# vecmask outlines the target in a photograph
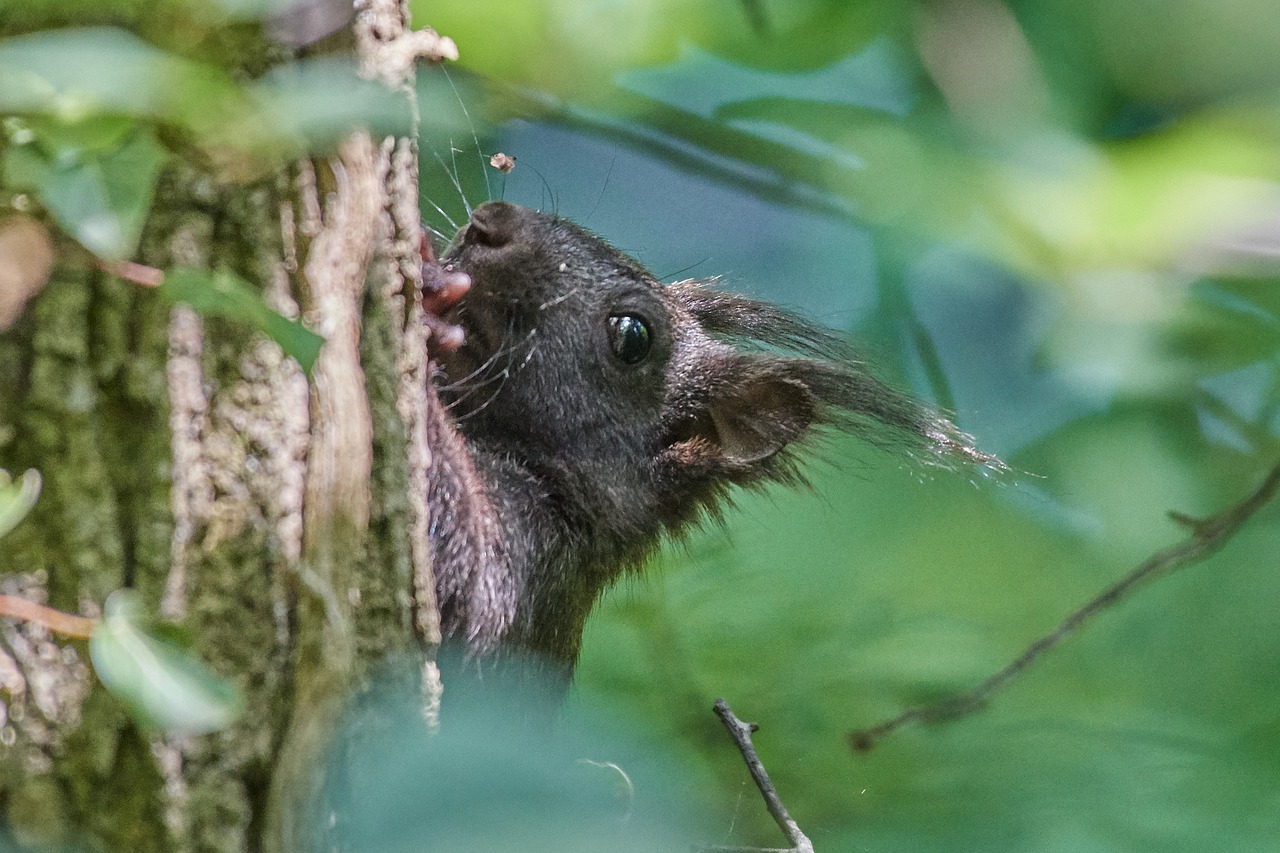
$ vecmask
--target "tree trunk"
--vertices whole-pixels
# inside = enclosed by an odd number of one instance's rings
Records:
[[[227,265],[262,288],[277,311],[298,314],[327,340],[310,378],[274,344],[236,325],[163,304],[154,292],[103,273],[65,244],[54,277],[0,341],[0,467],[41,470],[44,491],[29,517],[0,544],[3,591],[94,617],[111,591],[130,586],[153,608],[189,627],[200,656],[241,688],[249,711],[228,730],[200,737],[161,737],[141,730],[93,677],[84,643],[62,641],[37,624],[5,621],[0,666],[5,716],[0,734],[0,806],[13,841],[117,850],[294,850],[320,842],[317,761],[338,713],[373,663],[395,652],[419,657],[431,701],[431,650],[438,639],[424,510],[426,363],[421,315],[416,141],[356,131],[327,160],[305,161],[253,185],[233,184],[183,163],[170,169],[160,183],[139,260],[154,267]],[[409,32],[404,2],[373,0],[353,27],[363,71],[412,96],[413,59],[446,57],[452,46],[429,31]]]

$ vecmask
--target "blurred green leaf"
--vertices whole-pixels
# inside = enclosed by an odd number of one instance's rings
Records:
[[[328,57],[283,63],[254,80],[239,84],[217,67],[170,54],[122,30],[104,27],[42,32],[0,41],[0,113],[53,116],[69,128],[121,116],[164,123],[187,131],[187,141],[215,153],[232,151],[272,157],[326,149],[357,125],[367,127],[376,134],[409,133],[414,117],[405,94],[361,77],[353,60]]]
[[[255,108],[245,113],[236,133],[222,134],[226,142],[247,145],[250,141],[270,148],[291,140],[307,150],[317,150],[329,146],[354,127],[365,126],[375,134],[408,134],[413,128],[413,117],[404,94],[358,76],[354,63],[346,59],[320,58],[281,65],[246,88]]]
[[[821,68],[792,73],[775,73],[738,64],[693,47],[686,47],[677,61],[669,65],[624,72],[616,78],[622,87],[706,118],[767,99],[846,106],[901,115],[906,113],[915,99],[913,84],[906,72],[901,54],[888,39],[879,39],[863,49]]]
[[[289,320],[267,306],[261,294],[226,268],[211,272],[187,268],[176,268],[166,273],[164,282],[158,290],[161,295],[170,300],[187,304],[200,314],[222,317],[254,326],[276,341],[286,353],[295,359],[309,375],[323,343],[323,338],[295,321]]]
[[[439,731],[432,732],[423,724],[419,666],[408,660],[393,660],[376,672],[368,688],[352,701],[333,733],[320,808],[311,824],[327,833],[315,849],[366,850],[394,853],[428,850],[512,851],[558,853],[654,853],[684,850],[706,829],[698,823],[715,811],[703,804],[701,790],[688,791],[686,755],[667,752],[663,743],[632,727],[619,726],[600,709],[582,705],[543,717],[535,709],[545,702],[542,662],[512,659],[487,671],[483,680],[454,665],[447,651],[443,662],[445,690]]]
[[[49,121],[36,124],[32,143],[7,148],[3,165],[7,185],[34,193],[63,229],[100,258],[119,261],[134,253],[153,197],[156,181],[169,155],[149,128],[118,117],[99,117],[69,124]]]
[[[1198,299],[1226,310],[1266,322],[1274,329],[1280,330],[1280,279],[1270,276],[1252,278],[1219,278],[1213,281],[1201,283],[1193,289],[1193,294]]]
[[[1270,360],[1280,349],[1280,318],[1270,314],[1264,307],[1219,287],[1214,283],[1206,282],[1193,289],[1183,310],[1169,327],[1169,346],[1171,354],[1192,360],[1201,375],[1222,370],[1235,369],[1260,360]]]
[[[105,27],[43,31],[0,41],[0,112],[51,114],[71,122],[96,114],[113,113],[171,121],[181,124],[211,124],[224,114],[227,106],[242,99],[237,86],[220,70],[171,55],[122,30]]]
[[[234,686],[216,676],[191,652],[172,642],[148,617],[137,594],[129,590],[118,590],[107,599],[104,616],[89,641],[90,653],[96,670],[104,685],[125,703],[144,725],[155,726],[167,732],[187,734],[201,734],[224,728],[236,719],[242,709],[242,700]]]
[[[34,505],[38,498],[42,483],[38,470],[30,469],[15,482],[7,470],[0,469],[0,539],[20,523]]]

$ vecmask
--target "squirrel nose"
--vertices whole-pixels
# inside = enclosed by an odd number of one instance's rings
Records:
[[[478,244],[496,248],[505,245],[511,241],[516,228],[518,211],[517,206],[504,202],[489,202],[478,207],[473,211],[470,223],[463,236],[463,242],[467,244]]]

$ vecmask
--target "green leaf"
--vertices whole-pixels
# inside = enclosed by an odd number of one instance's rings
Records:
[[[202,315],[217,316],[252,325],[276,341],[288,355],[294,358],[309,375],[325,339],[295,321],[289,320],[267,306],[261,294],[229,270],[220,269],[212,273],[190,268],[176,268],[167,272],[159,293],[172,301],[185,303]]]
[[[210,126],[214,117],[244,101],[236,84],[216,67],[200,64],[158,49],[129,32],[108,27],[40,31],[0,41],[0,113],[48,113],[72,122],[92,116],[112,113],[157,119],[197,128]]]
[[[277,67],[244,89],[253,103],[253,109],[245,111],[235,129],[233,142],[240,147],[269,151],[295,145],[306,151],[327,150],[354,127],[364,126],[376,135],[409,133],[413,127],[413,118],[404,94],[360,77],[355,66],[348,61],[332,57],[300,61]]]
[[[20,523],[35,503],[40,492],[42,481],[39,472],[30,468],[15,484],[8,471],[0,468],[0,537],[4,536]]]
[[[284,63],[253,80],[239,83],[220,68],[160,50],[129,32],[106,27],[32,33],[0,41],[0,115],[49,116],[70,125],[125,117],[134,121],[152,121],[183,129],[186,141],[205,147],[218,162],[225,162],[232,151],[270,159],[329,148],[355,126],[367,127],[375,134],[406,134],[413,128],[413,116],[406,95],[361,77],[354,61],[326,58]]]
[[[35,142],[7,149],[3,165],[8,185],[33,192],[62,228],[92,252],[105,259],[120,260],[130,256],[136,248],[160,171],[168,156],[150,128],[125,120],[101,118],[72,125],[56,122],[34,123]]]
[[[119,590],[107,598],[104,616],[89,640],[90,654],[102,683],[128,706],[142,724],[175,733],[200,734],[226,728],[242,711],[243,700],[233,685],[215,675],[192,653],[162,636],[162,625],[150,623],[137,594],[130,590]]]

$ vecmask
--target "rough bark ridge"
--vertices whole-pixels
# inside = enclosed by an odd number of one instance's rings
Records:
[[[2,590],[90,616],[112,589],[133,586],[156,609],[189,625],[205,660],[243,689],[251,713],[227,731],[206,737],[158,740],[140,731],[92,678],[84,646],[58,641],[37,625],[0,625],[0,809],[12,841],[134,851],[296,849],[319,841],[299,810],[315,808],[309,763],[323,744],[343,696],[360,681],[368,663],[395,651],[418,653],[439,638],[421,502],[427,450],[421,414],[427,379],[420,313],[416,144],[409,138],[378,140],[356,131],[332,158],[300,163],[286,173],[249,186],[225,184],[184,164],[165,174],[138,259],[155,267],[228,265],[263,288],[278,311],[301,314],[328,339],[310,383],[279,349],[236,326],[163,305],[153,293],[100,272],[68,245],[53,279],[15,327],[0,337],[0,467],[41,469],[46,487],[32,515],[4,541],[0,572]],[[373,0],[359,9],[353,30],[364,73],[410,93],[414,59],[450,58],[453,44],[429,31],[410,32],[405,2]]]

